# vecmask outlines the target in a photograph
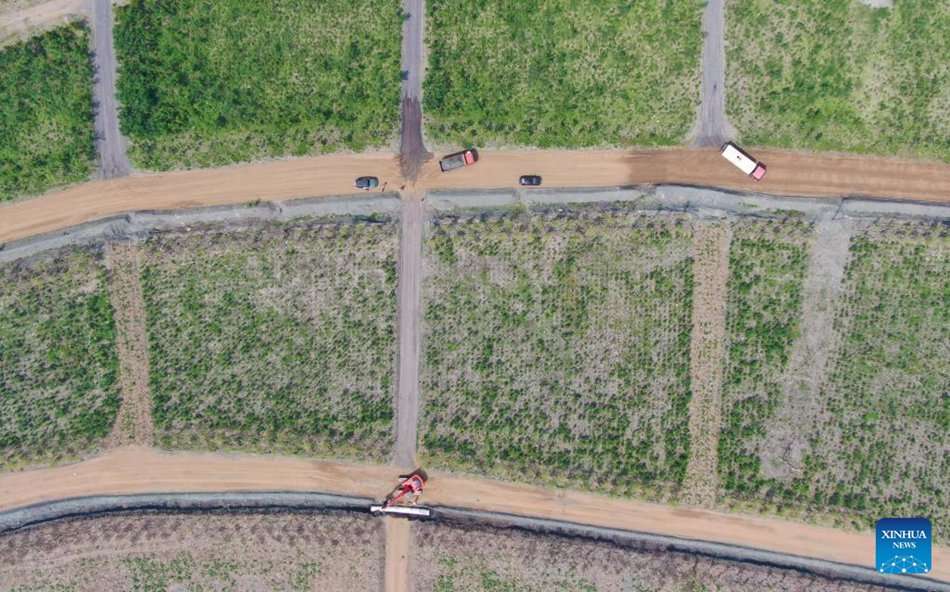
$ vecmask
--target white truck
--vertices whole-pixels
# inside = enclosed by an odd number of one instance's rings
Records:
[[[766,175],[766,166],[760,162],[731,142],[727,142],[721,148],[721,152],[722,156],[750,177],[757,181],[761,180]]]

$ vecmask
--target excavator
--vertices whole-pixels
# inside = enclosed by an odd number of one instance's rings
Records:
[[[432,513],[431,509],[416,506],[418,500],[428,479],[427,473],[420,467],[408,474],[399,476],[400,482],[390,493],[381,505],[372,505],[369,510],[374,514],[390,514],[426,518],[431,517]]]

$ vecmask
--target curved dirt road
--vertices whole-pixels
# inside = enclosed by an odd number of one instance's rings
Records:
[[[710,186],[785,195],[842,197],[863,196],[950,203],[950,165],[769,150],[754,151],[768,166],[768,176],[760,183],[751,181],[721,157],[713,147],[656,151],[484,151],[477,165],[442,174],[435,159],[425,164],[415,185],[415,190],[493,188],[515,187],[520,174],[541,174],[546,188],[611,186],[667,183]],[[376,175],[389,190],[396,190],[405,184],[396,155],[389,153],[370,153],[354,155],[333,155],[224,168],[150,175],[84,184],[37,198],[0,206],[0,244],[125,212],[153,209],[161,210],[308,197],[354,194],[353,180],[360,175]]]
[[[185,453],[160,453],[147,448],[129,447],[73,465],[0,475],[0,511],[49,500],[91,495],[181,492],[313,491],[379,498],[392,489],[397,471],[394,467],[307,460],[301,458]],[[874,557],[874,536],[870,533],[855,533],[768,518],[737,515],[608,498],[594,495],[432,473],[425,499],[432,504],[558,519],[572,522],[732,544],[867,567]],[[934,578],[950,581],[950,548],[934,547]]]

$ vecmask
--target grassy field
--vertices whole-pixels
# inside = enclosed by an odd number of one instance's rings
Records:
[[[439,142],[457,145],[524,145],[546,147],[661,145],[680,143],[692,127],[699,98],[699,66],[702,40],[701,27],[702,2],[694,0],[620,3],[597,0],[497,0],[475,3],[435,0],[427,3],[428,68],[424,95],[427,136]]]
[[[0,49],[0,147],[0,201],[42,193],[54,188],[89,179],[94,168],[95,158],[92,93],[93,72],[89,54],[88,30],[79,24],[59,28],[29,40]]]
[[[595,490],[663,497],[680,486],[688,458],[689,359],[692,279],[690,254],[691,230],[680,218],[584,210],[574,214],[513,214],[436,220],[425,240],[426,259],[424,332],[422,448],[432,464],[518,480],[526,479],[576,487],[585,482]]]
[[[131,140],[130,157],[136,166],[149,169],[204,167],[290,155],[299,156],[346,149],[357,150],[390,144],[398,131],[401,30],[399,3],[394,0],[185,0],[173,2],[135,0],[128,6],[116,9],[115,43],[119,68],[118,85],[122,130]]]
[[[430,522],[420,522],[413,526],[414,542],[410,570],[414,592],[783,592],[793,590],[856,592],[870,590],[866,586],[778,568],[713,559],[708,557],[643,548],[631,549],[619,544],[509,530],[471,528],[467,529]]]
[[[898,1],[892,9],[874,9],[854,0],[731,0],[727,6],[727,89],[729,117],[747,144],[925,157],[950,161],[950,69],[944,67],[950,60],[950,4],[942,0]]]
[[[937,534],[948,535],[950,486],[950,368],[947,355],[950,336],[950,233],[945,225],[886,221],[853,239],[851,264],[846,268],[845,295],[835,323],[843,339],[823,392],[820,418],[810,433],[812,446],[796,486],[797,499],[819,506],[839,508],[862,526],[870,526],[880,516],[930,516]]]
[[[33,262],[7,263],[0,265],[0,469],[9,469],[29,463],[41,463],[65,459],[94,447],[110,432],[119,403],[119,393],[116,385],[117,361],[113,315],[107,293],[104,267],[97,253],[67,249]]]
[[[768,424],[782,396],[782,382],[796,336],[802,309],[802,287],[807,266],[807,236],[811,225],[796,217],[790,220],[746,221],[734,225],[729,257],[730,273],[727,285],[726,336],[722,399],[723,426],[719,441],[719,461],[720,483],[729,494],[740,496],[760,491],[766,484],[761,475],[761,448]]]
[[[119,590],[135,592],[250,590],[345,592],[383,589],[384,523],[372,517],[353,514],[229,513],[179,514],[128,514],[59,522],[0,536],[0,592],[68,592],[76,590]]]
[[[337,222],[328,219],[253,226],[241,230],[208,228],[190,233],[158,235],[143,246],[143,288],[148,324],[156,444],[174,448],[229,449],[358,457],[361,461],[382,460],[389,455],[393,441],[391,384],[394,366],[396,224],[389,222]]]

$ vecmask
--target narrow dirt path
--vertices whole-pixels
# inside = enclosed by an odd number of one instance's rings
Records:
[[[415,181],[422,166],[432,155],[426,150],[424,142],[422,106],[422,84],[425,68],[425,49],[424,42],[425,24],[425,0],[404,0],[403,4],[402,71],[401,102],[401,135],[400,160],[403,177],[410,183]]]
[[[783,383],[782,399],[768,428],[762,463],[763,475],[767,478],[787,479],[794,476],[808,447],[808,435],[801,427],[812,425],[819,412],[819,393],[833,356],[840,343],[840,337],[834,327],[835,307],[842,284],[846,266],[850,258],[851,224],[847,220],[834,221],[829,214],[816,225],[810,248],[808,269],[803,288],[802,314],[799,336],[793,346]]]
[[[109,243],[107,254],[107,265],[109,273],[109,293],[115,317],[117,345],[119,361],[119,381],[122,399],[112,433],[107,440],[107,446],[114,447],[134,444],[141,445],[151,445],[153,440],[153,427],[151,411],[152,402],[149,381],[149,362],[145,305],[140,280],[139,248],[131,243]]]
[[[441,174],[436,161],[426,162],[414,187],[421,192],[442,189],[517,188],[518,176],[529,171],[543,176],[546,188],[607,187],[645,184],[688,184],[793,196],[864,196],[950,203],[950,164],[767,150],[756,150],[755,155],[769,165],[769,173],[762,182],[754,183],[719,155],[718,150],[709,148],[644,151],[481,151],[478,165]],[[396,155],[389,152],[314,157],[223,168],[140,176],[84,184],[40,197],[0,206],[0,244],[125,212],[152,209],[162,210],[309,197],[352,195],[354,178],[372,174],[393,188],[405,184]]]
[[[52,0],[47,2],[26,2],[24,7],[18,10],[16,5],[13,11],[0,13],[0,46],[11,44],[54,28],[83,18],[87,12],[87,0]]]
[[[362,465],[273,456],[178,453],[161,453],[142,447],[128,447],[76,464],[0,475],[0,511],[50,500],[92,495],[177,492],[252,492],[256,491],[319,492],[376,498],[393,485],[392,465]],[[431,472],[425,500],[431,504],[565,520],[570,522],[738,545],[868,567],[874,555],[873,532],[851,532],[769,518],[653,504],[595,495]],[[934,570],[930,576],[950,582],[950,548],[940,545],[934,546]]]
[[[396,444],[393,462],[401,467],[414,468],[416,456],[420,388],[419,378],[421,343],[421,298],[422,240],[424,213],[421,194],[411,191],[404,194],[401,221],[400,246],[398,261],[398,357],[396,421]]]
[[[692,398],[690,402],[690,455],[684,484],[685,498],[688,504],[709,507],[715,503],[718,486],[718,444],[721,421],[721,394],[723,377],[726,303],[726,288],[729,272],[729,252],[731,233],[729,225],[697,225],[693,241],[693,299],[690,368]]]
[[[411,548],[411,522],[407,519],[388,516],[384,518],[386,522],[385,588],[385,592],[409,592],[409,555]]]
[[[120,133],[116,95],[116,65],[113,36],[113,19],[112,0],[89,0],[90,4],[89,9],[93,52],[96,149],[99,161],[98,174],[99,179],[115,179],[127,176],[133,171],[126,153],[127,141]]]
[[[728,139],[736,136],[736,131],[727,121],[725,110],[725,55],[724,24],[725,0],[707,0],[703,15],[703,36],[701,91],[701,101],[697,111],[697,119],[693,133],[694,138],[693,146],[700,147],[710,146],[718,147]]]

